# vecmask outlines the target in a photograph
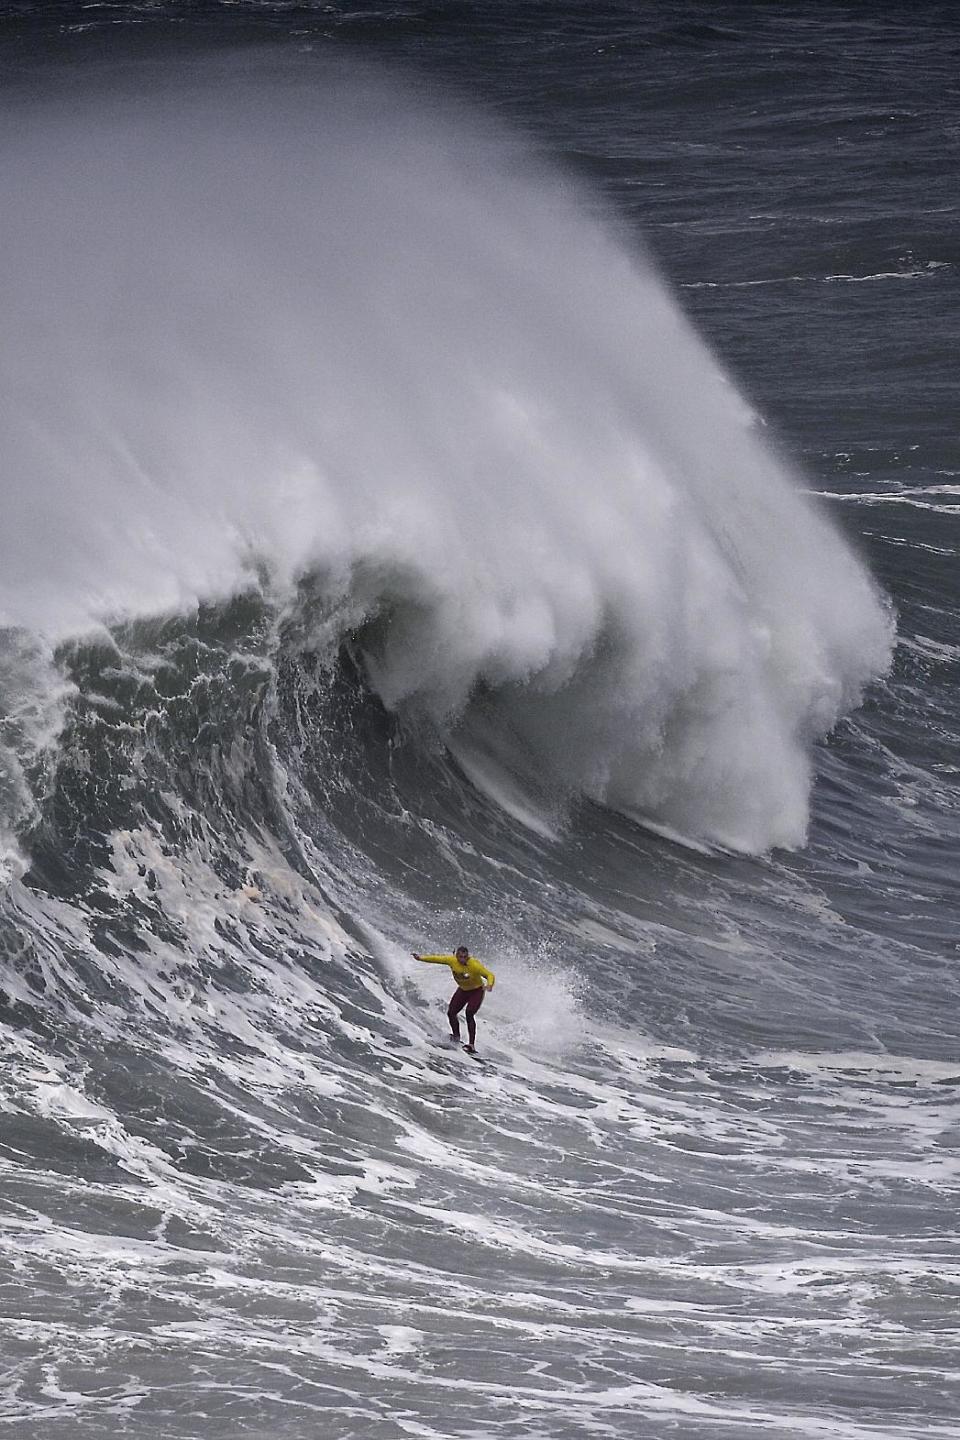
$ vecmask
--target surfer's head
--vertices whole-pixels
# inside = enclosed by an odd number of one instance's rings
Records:
[[[462,964],[468,960],[469,956],[469,951],[466,946],[460,945],[455,952],[455,958]]]

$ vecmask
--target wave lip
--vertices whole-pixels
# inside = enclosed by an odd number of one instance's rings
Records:
[[[127,83],[36,106],[2,152],[3,181],[25,199],[2,216],[0,295],[9,317],[0,351],[7,387],[2,423],[9,487],[0,556],[0,621],[58,638],[113,616],[179,608],[246,588],[263,568],[281,593],[309,574],[327,597],[318,643],[353,634],[384,703],[426,716],[444,732],[473,731],[513,774],[519,764],[562,799],[583,795],[693,836],[749,851],[803,841],[811,745],[889,664],[891,620],[866,572],[758,434],[747,406],[683,317],[650,262],[591,212],[568,180],[546,172],[485,120],[421,98],[369,72],[245,56],[198,66],[176,79],[158,67]]]

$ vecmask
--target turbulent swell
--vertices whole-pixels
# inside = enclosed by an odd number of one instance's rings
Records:
[[[0,0],[0,464],[0,1014],[0,1419],[25,1440],[347,1440],[745,1440],[941,1440],[956,1436],[960,1138],[958,918],[956,456],[953,398],[956,143],[934,77],[953,82],[955,26],[819,8],[517,0],[514,5],[184,2],[6,7]],[[823,743],[815,743],[889,661],[892,616],[863,568],[779,455],[631,238],[645,224],[694,312],[811,461],[820,500],[859,538],[899,610],[895,666]],[[449,972],[412,958],[461,942],[495,970],[473,1060],[448,1043]],[[545,149],[597,168],[622,219],[501,125],[419,83],[425,72],[523,116]]]
[[[26,824],[25,777],[54,727],[35,649],[116,621],[264,591],[297,646],[330,651],[347,638],[384,705],[440,730],[474,776],[505,799],[539,797],[542,810],[582,795],[700,838],[755,852],[804,839],[811,745],[889,663],[890,619],[865,571],[758,435],[753,418],[642,256],[628,249],[567,179],[545,172],[508,137],[449,103],[426,103],[371,73],[245,57],[172,76],[150,67],[127,87],[89,85],[54,102],[20,99],[2,152],[3,184],[20,199],[3,213],[3,446],[9,493],[0,548],[6,714],[28,718],[6,728],[8,826]]]

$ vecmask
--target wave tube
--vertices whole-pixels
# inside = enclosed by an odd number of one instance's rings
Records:
[[[548,171],[490,123],[447,102],[430,102],[367,70],[250,55],[183,68],[143,67],[121,82],[92,75],[81,89],[8,101],[0,164],[9,204],[0,218],[0,277],[4,523],[0,535],[0,624],[48,644],[119,617],[173,610],[263,584],[288,602],[309,581],[317,645],[353,637],[382,701],[428,720],[483,773],[566,800],[583,795],[691,836],[753,852],[804,839],[812,744],[890,663],[891,619],[865,570],[756,433],[750,411],[682,315],[649,261],[566,179]]]

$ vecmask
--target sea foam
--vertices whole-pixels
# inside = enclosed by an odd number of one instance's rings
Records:
[[[420,715],[509,779],[562,802],[583,795],[693,837],[753,852],[804,840],[812,744],[889,664],[892,621],[867,572],[760,435],[752,412],[681,312],[650,260],[577,184],[537,162],[517,139],[450,100],[426,100],[389,77],[308,57],[242,56],[170,71],[159,65],[43,98],[10,99],[0,165],[5,192],[18,198],[0,217],[0,273],[4,522],[0,536],[0,623],[53,642],[117,617],[179,609],[265,583],[290,605],[304,576],[323,600],[316,644],[351,634],[385,705]]]

